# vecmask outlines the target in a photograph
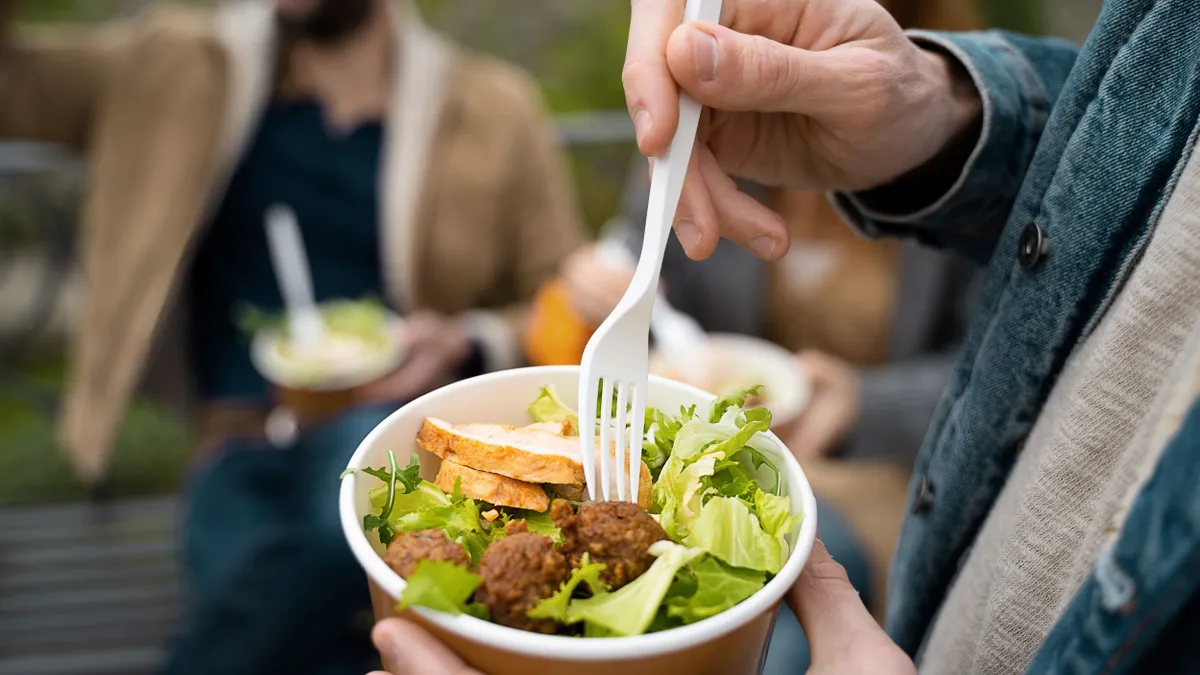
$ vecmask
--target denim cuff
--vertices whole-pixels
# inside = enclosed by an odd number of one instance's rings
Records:
[[[972,79],[982,98],[983,122],[979,139],[952,188],[932,203],[914,212],[889,212],[884,205],[866,206],[858,194],[835,192],[829,198],[845,220],[866,237],[909,236],[931,246],[956,250],[980,261],[986,261],[1014,203],[1051,109],[1044,86],[1031,62],[998,32],[955,33],[908,31],[909,38],[922,47],[938,50],[957,59]]]

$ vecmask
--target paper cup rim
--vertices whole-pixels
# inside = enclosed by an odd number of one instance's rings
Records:
[[[271,329],[257,331],[252,338],[250,353],[252,362],[257,372],[273,385],[290,389],[319,392],[349,389],[369,383],[392,371],[403,362],[406,352],[398,335],[405,322],[398,315],[388,314],[388,332],[393,338],[368,359],[363,360],[360,367],[354,368],[316,383],[307,382],[301,377],[289,377],[272,367],[272,360],[268,354],[270,347],[278,341],[280,331]]]
[[[510,628],[465,615],[454,616],[421,608],[413,608],[423,619],[443,630],[494,649],[535,657],[552,655],[556,659],[576,661],[610,661],[635,659],[676,652],[700,645],[733,631],[775,607],[800,576],[814,542],[817,528],[817,505],[812,489],[798,462],[774,434],[767,434],[779,443],[790,496],[800,499],[803,517],[788,559],[778,574],[754,595],[724,612],[690,625],[638,636],[605,638],[585,638],[539,634]],[[347,471],[343,477],[339,497],[339,508],[343,529],[351,550],[370,578],[391,597],[398,598],[404,587],[404,580],[387,565],[369,541],[356,508],[357,471]],[[486,382],[527,377],[535,373],[557,374],[580,371],[578,366],[545,366],[496,372],[458,382],[425,395],[392,413],[362,441],[349,462],[347,469],[360,469],[375,441],[392,422],[431,397],[447,396]],[[699,400],[713,400],[714,396],[693,386],[652,375],[650,382],[695,396]]]

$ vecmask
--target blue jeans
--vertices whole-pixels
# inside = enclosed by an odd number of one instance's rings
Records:
[[[338,515],[339,476],[358,443],[396,407],[391,405],[357,408],[303,435],[294,447],[282,451],[256,441],[230,441],[219,458],[192,478],[186,494],[183,552],[193,611],[170,656],[165,675],[213,674],[232,675],[361,675],[379,665],[368,636],[372,621],[365,577],[345,542]]]
[[[830,505],[818,499],[819,525],[821,537],[832,557],[845,568],[850,582],[858,590],[865,604],[869,601],[870,581],[870,569],[867,554],[846,520]],[[796,617],[786,603],[781,609],[774,628],[762,675],[801,675],[808,669],[810,661],[810,650],[804,633]]]

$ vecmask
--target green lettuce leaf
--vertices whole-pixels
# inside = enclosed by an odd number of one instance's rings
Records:
[[[791,533],[803,520],[802,514],[792,514],[790,498],[771,494],[758,489],[754,496],[754,502],[759,521],[764,531],[775,537],[784,537]]]
[[[442,490],[432,483],[421,480],[413,489],[398,493],[395,497],[391,513],[398,516],[416,511],[448,505],[452,503],[449,497]],[[369,492],[369,498],[373,506],[377,508],[382,508],[386,499],[387,486],[378,486]]]
[[[769,420],[756,415],[752,420],[741,420],[742,426],[724,422],[715,423],[694,419],[683,425],[676,435],[672,451],[654,487],[654,496],[660,510],[660,523],[671,538],[677,541],[686,537],[705,502],[718,494],[749,499],[751,495],[749,481],[757,476],[745,467],[752,467],[751,455],[742,452],[757,434],[769,430]],[[735,460],[736,456],[747,456],[746,466]],[[717,476],[719,466],[722,474]]]
[[[767,579],[764,572],[731,567],[710,556],[704,556],[691,564],[689,575],[693,589],[690,594],[676,593],[666,599],[667,614],[687,625],[718,614],[738,604],[762,588]]]
[[[695,406],[681,409],[679,416],[669,416],[657,409],[647,407],[644,425],[646,437],[643,441],[643,460],[647,465],[653,479],[657,480],[674,446],[678,433],[682,426],[693,417]]]
[[[643,634],[653,622],[677,572],[695,558],[702,554],[701,550],[692,549],[667,541],[654,543],[650,552],[658,556],[650,568],[633,582],[614,592],[594,594],[591,598],[573,600],[568,607],[566,623],[585,622],[585,635],[601,628],[606,635],[626,636]]]
[[[412,490],[395,494],[390,515],[382,525],[378,525],[380,516],[368,516],[372,523],[380,529],[381,541],[387,546],[397,533],[433,529],[443,530],[448,537],[464,546],[473,561],[478,563],[489,543],[504,535],[502,529],[485,526],[481,520],[479,503],[463,496],[460,489],[448,495],[435,485],[426,481],[419,481]],[[386,502],[388,485],[373,488],[369,495],[372,504],[381,508]],[[384,542],[384,532],[389,532],[392,536]]]
[[[714,497],[705,504],[683,543],[688,546],[703,550],[732,566],[777,574],[782,567],[788,555],[788,545],[782,537],[768,534],[746,504],[742,500],[726,497]]]
[[[605,570],[606,564],[589,562],[589,556],[585,553],[582,558],[580,567],[573,569],[570,578],[560,586],[559,590],[550,597],[543,600],[531,610],[527,612],[527,616],[534,619],[553,619],[560,622],[566,622],[568,617],[568,609],[574,593],[581,584],[586,583],[593,595],[608,591],[609,587],[600,580],[600,574]]]
[[[407,580],[407,584],[401,596],[397,609],[402,611],[411,607],[422,607],[452,614],[472,613],[478,617],[478,610],[467,607],[469,600],[482,581],[479,576],[462,566],[448,561],[427,560],[419,561],[414,572]]]
[[[537,423],[565,420],[570,422],[573,429],[577,432],[578,428],[578,414],[563,402],[552,385],[542,388],[537,398],[530,404],[528,409],[531,416]]]
[[[554,523],[549,512],[540,512],[515,509],[507,509],[510,520],[525,520],[529,532],[549,536],[556,544],[561,544],[563,539],[561,531]]]
[[[369,514],[364,517],[364,529],[368,531],[378,529],[381,543],[386,546],[394,540],[396,532],[389,520],[395,509],[395,504],[400,495],[399,488],[403,488],[405,494],[416,489],[421,480],[419,475],[420,467],[419,456],[415,452],[411,455],[409,464],[403,472],[399,470],[394,452],[388,450],[388,455],[390,470],[367,468],[362,472],[378,478],[385,484],[368,494],[372,504],[381,510],[379,514]],[[381,491],[377,498],[376,491]]]
[[[720,397],[709,406],[708,422],[715,423],[721,421],[731,409],[736,409],[740,414],[748,396],[758,395],[761,390],[761,385],[754,386],[733,390]]]

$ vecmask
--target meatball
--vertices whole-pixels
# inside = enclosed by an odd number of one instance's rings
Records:
[[[562,551],[568,558],[572,566],[580,566],[583,554],[588,553],[590,561],[606,564],[601,579],[615,590],[631,582],[645,572],[654,563],[654,557],[648,554],[649,547],[655,542],[667,539],[667,535],[660,525],[639,505],[626,502],[588,502],[581,505],[576,513],[566,501],[555,501],[551,508],[551,516],[563,535]]]
[[[389,546],[383,558],[386,563],[403,578],[407,578],[415,572],[418,563],[422,560],[448,561],[470,568],[471,562],[467,552],[463,546],[452,540],[441,530],[432,529],[399,534]]]
[[[569,577],[571,569],[564,555],[557,550],[549,537],[526,532],[509,533],[506,537],[491,544],[482,557],[478,570],[482,583],[476,593],[476,599],[488,608],[493,622],[513,628],[540,633],[555,633],[558,628],[557,622],[549,619],[534,620],[525,614],[543,600],[554,594]]]

